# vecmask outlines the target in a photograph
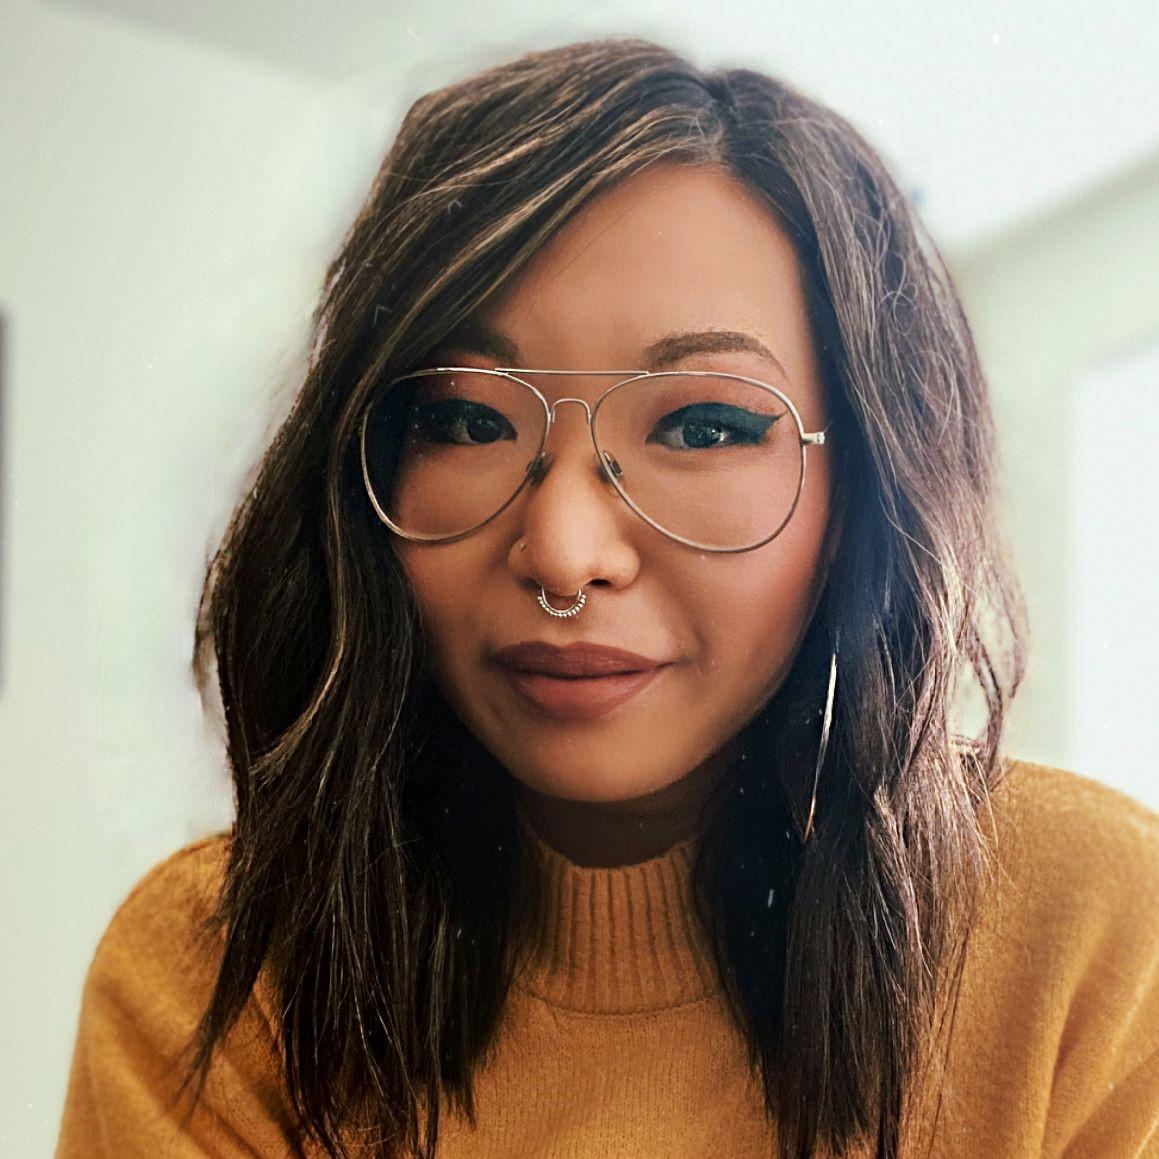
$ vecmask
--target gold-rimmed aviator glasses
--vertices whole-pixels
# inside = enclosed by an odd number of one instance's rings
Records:
[[[807,432],[797,409],[785,391],[758,379],[724,372],[691,370],[655,371],[554,370],[502,367],[488,369],[451,366],[416,370],[372,389],[358,427],[363,481],[377,516],[391,531],[413,542],[438,543],[457,541],[490,523],[549,472],[555,456],[545,448],[559,408],[570,403],[584,408],[594,449],[596,471],[642,520],[673,540],[705,552],[746,552],[770,542],[791,519],[804,485],[807,447],[825,445],[827,429]],[[547,398],[529,379],[536,376],[602,376],[618,379],[591,403],[579,397]]]

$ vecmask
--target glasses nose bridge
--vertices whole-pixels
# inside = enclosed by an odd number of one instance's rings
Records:
[[[575,397],[562,397],[548,405],[548,417],[546,431],[550,432],[555,423],[557,408],[567,403],[574,403],[582,407],[586,418],[586,425],[589,436],[594,439],[593,409],[586,399]],[[556,456],[553,451],[548,450],[545,436],[545,445],[538,458],[529,471],[530,481],[535,484],[541,483],[555,462]],[[603,464],[597,454],[596,465],[600,478],[605,482],[610,481],[609,470],[619,468],[611,461],[611,466]],[[589,451],[595,450],[589,444]]]
[[[584,411],[588,425],[591,426],[592,422],[592,410],[587,401],[581,398],[573,397],[566,397],[555,400],[550,406],[549,411],[549,425],[554,425],[556,418],[556,409],[566,403],[573,403],[582,407]]]

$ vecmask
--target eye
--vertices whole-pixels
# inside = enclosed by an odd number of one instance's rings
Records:
[[[663,445],[672,449],[689,450],[735,445],[757,445],[761,443],[767,430],[782,416],[759,413],[722,403],[701,403],[685,406],[667,415],[656,424],[646,441]]]
[[[486,444],[518,437],[515,429],[503,414],[489,406],[468,400],[451,398],[425,403],[416,407],[411,420],[411,427],[415,434],[430,442],[470,446]]]

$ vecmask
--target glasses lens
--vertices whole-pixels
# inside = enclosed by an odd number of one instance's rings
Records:
[[[612,391],[599,407],[594,424],[600,449],[615,461],[610,466],[621,488],[640,511],[667,532],[710,548],[735,549],[754,546],[775,535],[791,514],[801,482],[803,459],[798,423],[782,398],[767,388],[732,377],[673,372],[630,381]]]
[[[498,512],[520,487],[542,444],[546,423],[544,408],[532,391],[503,375],[484,371],[451,371],[405,377],[382,390],[370,405],[365,422],[365,463],[367,484],[378,506],[402,532],[421,537],[448,537],[468,532]]]

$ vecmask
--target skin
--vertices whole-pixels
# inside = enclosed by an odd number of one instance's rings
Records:
[[[831,512],[830,447],[809,446],[804,489],[792,518],[777,537],[759,549],[739,554],[706,554],[671,540],[642,521],[599,474],[582,407],[560,406],[547,445],[556,457],[543,482],[526,490],[499,518],[457,543],[431,545],[395,540],[432,643],[434,679],[451,706],[515,779],[517,794],[538,834],[581,866],[631,864],[655,856],[695,832],[705,797],[734,764],[739,730],[769,701],[787,674],[821,592],[839,530]],[[688,353],[670,367],[744,374],[782,388],[795,403],[807,431],[823,429],[828,421],[796,254],[774,217],[742,183],[716,167],[653,165],[594,200],[542,248],[513,284],[475,321],[494,341],[458,342],[438,354],[461,365],[575,369],[658,369],[643,363],[645,348],[671,333],[737,331],[755,336],[774,354],[784,373],[758,353],[733,350]],[[539,715],[520,700],[488,656],[500,647],[529,640],[604,643],[672,663],[644,691],[596,721],[557,721]],[[617,379],[537,376],[534,384],[549,398],[594,398]],[[550,619],[535,602],[540,584],[564,607],[583,584],[588,604],[574,619]]]

